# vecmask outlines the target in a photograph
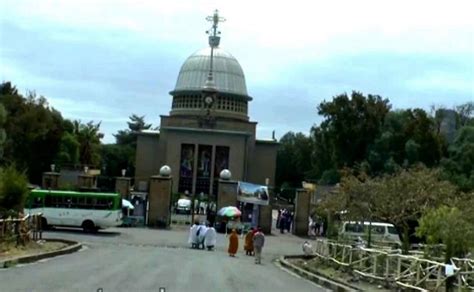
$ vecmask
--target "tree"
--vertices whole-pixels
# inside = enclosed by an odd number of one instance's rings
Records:
[[[13,164],[0,170],[0,214],[5,214],[12,210],[17,212],[23,210],[26,198],[28,191],[28,186],[27,179],[25,174],[17,171]]]
[[[3,105],[1,103],[0,106],[0,161],[2,161],[3,157],[4,150],[4,146],[6,139],[6,133],[4,127],[7,117],[7,113]]]
[[[99,140],[103,138],[103,134],[100,131],[100,122],[95,124],[92,120],[86,124],[83,124],[79,121],[77,119],[74,123],[74,133],[77,138],[79,145],[79,159],[81,164],[84,165],[98,167],[100,164],[100,146],[101,144]]]
[[[145,123],[145,116],[138,116],[135,114],[133,114],[129,117],[130,121],[126,123],[128,124],[128,129],[118,131],[118,133],[114,135],[116,139],[116,143],[122,145],[132,145],[134,148],[136,145],[136,133],[141,132],[139,131],[150,129],[153,125]]]
[[[441,207],[427,211],[419,220],[419,227],[417,227],[416,232],[417,236],[425,237],[428,243],[433,244],[443,243],[446,247],[445,258],[445,263],[450,263],[450,259],[453,257],[465,257],[469,251],[474,245],[474,223],[465,219],[465,214],[455,207],[441,206]]]
[[[389,101],[377,95],[368,95],[367,97],[358,92],[353,91],[350,98],[345,94],[334,97],[331,102],[324,102],[319,105],[317,112],[325,118],[323,122],[324,128],[331,133],[332,145],[336,153],[335,157],[337,167],[352,166],[356,163],[365,160],[369,146],[380,133],[380,130],[386,115],[390,109]]]
[[[474,190],[474,126],[464,126],[457,131],[456,137],[452,145],[448,149],[449,157],[442,160],[442,165],[445,177],[460,187],[464,191]]]
[[[79,162],[79,152],[80,144],[78,141],[76,136],[72,133],[66,131],[63,135],[61,139],[59,152],[58,154],[56,163],[62,166],[70,166],[75,167]]]
[[[470,102],[466,103],[456,107],[456,111],[458,115],[458,128],[460,128],[467,125],[472,125],[473,118],[474,112],[474,102]]]
[[[287,132],[280,140],[280,146],[277,153],[276,180],[276,185],[278,188],[284,185],[292,188],[301,186],[301,182],[305,179],[307,172],[311,170],[311,162],[312,142],[310,138],[301,133]]]
[[[378,220],[394,224],[398,229],[403,231],[405,241],[407,242],[412,226],[423,214],[426,209],[440,207],[438,206],[453,204],[458,194],[456,187],[447,181],[442,180],[438,169],[429,169],[423,166],[417,166],[406,170],[402,170],[392,175],[385,175],[372,178],[363,172],[358,174],[351,170],[345,172],[335,196],[331,197],[325,204],[335,212],[346,210],[349,217],[353,219],[366,220],[368,215],[373,220]]]
[[[121,170],[126,168],[128,176],[133,176],[134,172],[134,161],[135,157],[134,154],[135,152],[133,148],[129,146],[116,144],[106,144],[101,146],[101,152],[103,171],[103,175],[110,176],[121,176]]]
[[[129,117],[130,121],[127,124],[129,129],[120,130],[114,135],[116,139],[116,144],[103,145],[101,150],[102,156],[102,164],[105,169],[104,173],[111,176],[115,176],[120,175],[122,169],[126,169],[128,176],[134,176],[137,137],[137,133],[143,130],[151,129],[152,125],[145,122],[145,116],[140,116],[133,114]]]
[[[20,169],[25,169],[30,180],[34,183],[40,183],[42,172],[50,167],[57,155],[60,145],[61,138],[63,133],[62,124],[63,119],[60,113],[53,108],[50,107],[44,97],[37,97],[35,93],[30,93],[25,97],[19,94],[15,87],[8,82],[0,84],[0,102],[4,107],[7,113],[8,117],[4,125],[5,131],[7,135],[4,146],[4,155],[3,159],[5,163],[13,163]]]

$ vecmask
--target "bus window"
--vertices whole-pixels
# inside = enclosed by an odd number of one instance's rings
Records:
[[[107,199],[103,198],[98,198],[95,205],[95,209],[97,209],[104,210],[108,208]]]
[[[72,197],[71,200],[71,204],[70,208],[78,208],[78,199],[80,198],[76,197]]]
[[[32,202],[32,206],[30,207],[35,208],[42,208],[43,206],[43,198],[39,197],[34,197],[36,198],[33,198]]]
[[[71,208],[72,206],[72,198],[70,197],[64,197],[63,200],[63,207],[66,208]]]
[[[46,195],[45,198],[45,204],[44,202],[45,207],[52,207],[52,196],[48,195]]]

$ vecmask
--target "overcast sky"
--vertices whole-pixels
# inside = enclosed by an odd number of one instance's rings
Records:
[[[316,108],[319,103],[341,93],[356,90],[389,98],[394,108],[421,107],[427,109],[434,104],[448,107],[474,100],[474,1],[242,1],[155,1],[121,0],[42,1],[0,0],[0,81],[11,81],[23,93],[30,89],[46,97],[51,105],[60,111],[65,118],[102,121],[102,130],[106,135],[103,142],[114,142],[113,133],[125,127],[130,114],[146,115],[147,122],[159,125],[159,115],[169,114],[172,97],[167,93],[173,89],[181,65],[190,54],[208,45],[205,31],[210,27],[204,18],[218,8],[221,15],[228,20],[221,25],[222,36],[221,46],[237,58],[245,73],[248,91],[254,99],[250,104],[250,118],[258,123],[258,138],[269,138],[273,129],[279,137],[289,130],[307,133],[312,125],[320,122]]]

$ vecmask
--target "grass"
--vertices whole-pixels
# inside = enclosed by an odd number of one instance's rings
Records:
[[[53,242],[47,241],[35,242],[31,241],[26,244],[17,246],[15,243],[0,243],[0,260],[5,260],[18,257],[43,253],[58,250],[63,248],[67,246],[67,244],[62,242]]]
[[[388,289],[380,288],[378,284],[373,284],[363,281],[353,281],[353,276],[348,273],[341,270],[333,267],[329,264],[327,264],[318,258],[315,258],[310,260],[298,259],[289,259],[290,262],[303,269],[313,273],[321,275],[327,278],[336,280],[341,283],[353,286],[358,288],[362,291],[392,291]]]

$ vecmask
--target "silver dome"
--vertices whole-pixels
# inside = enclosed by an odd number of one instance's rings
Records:
[[[250,98],[248,95],[243,71],[237,60],[229,53],[217,47],[214,49],[213,74],[215,84],[219,92],[240,95]],[[196,52],[186,59],[180,70],[175,88],[171,93],[171,94],[182,91],[201,91],[204,87],[209,72],[211,48],[207,47]]]

